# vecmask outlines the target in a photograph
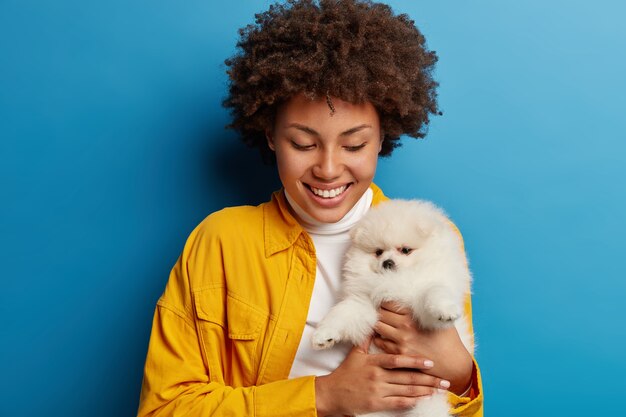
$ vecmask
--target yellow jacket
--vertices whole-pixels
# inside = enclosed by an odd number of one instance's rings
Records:
[[[314,376],[287,379],[303,331],[316,273],[315,251],[312,241],[289,212],[283,192],[275,192],[270,202],[255,207],[247,206],[227,208],[210,215],[192,232],[170,276],[164,292],[157,304],[145,366],[138,416],[203,416],[316,416]],[[476,367],[471,399],[450,395],[455,414],[466,417],[482,416],[482,389],[479,372]],[[378,188],[372,184],[374,204],[386,198]],[[468,296],[467,311],[471,319],[471,307]]]

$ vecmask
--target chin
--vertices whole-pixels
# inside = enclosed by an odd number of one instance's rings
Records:
[[[351,245],[346,255],[343,272],[344,277],[343,298],[319,324],[312,337],[313,347],[319,349],[327,348],[342,340],[357,345],[363,343],[373,332],[373,328],[378,319],[378,308],[382,302],[392,301],[411,311],[414,318],[423,329],[438,329],[455,326],[465,346],[470,353],[474,352],[474,339],[469,330],[469,322],[464,313],[465,300],[470,291],[471,277],[462,245],[461,239],[452,223],[443,211],[430,202],[419,200],[390,200],[373,207],[351,231]],[[438,393],[419,401],[413,409],[405,411],[402,416],[425,417],[449,417],[449,406],[446,393]],[[398,413],[376,413],[376,416],[394,416]],[[378,352],[377,348],[371,344],[370,352]]]

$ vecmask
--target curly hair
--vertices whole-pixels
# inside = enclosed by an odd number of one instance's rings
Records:
[[[233,120],[229,127],[238,131],[243,141],[251,147],[258,146],[266,161],[273,161],[273,154],[267,145],[265,134],[266,127],[273,126],[277,106],[302,92],[311,99],[326,98],[332,113],[332,96],[353,103],[371,102],[378,112],[383,136],[381,156],[390,155],[403,134],[416,138],[425,137],[430,114],[438,113],[436,88],[438,84],[432,77],[432,71],[437,60],[435,52],[427,49],[424,37],[406,14],[395,15],[389,6],[365,0],[289,0],[284,4],[273,4],[266,12],[257,14],[255,22],[239,30],[238,52],[224,63],[229,67],[229,93],[223,104],[226,108],[230,108]]]

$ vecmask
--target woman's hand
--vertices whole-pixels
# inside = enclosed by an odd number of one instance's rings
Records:
[[[400,308],[392,302],[382,303],[379,311],[380,319],[375,328],[376,334],[372,343],[385,352],[393,354],[410,354],[429,359],[434,362],[434,367],[423,372],[451,382],[449,391],[459,394],[463,393],[470,386],[473,368],[473,359],[461,341],[457,331],[453,326],[444,329],[432,330],[421,329],[413,319],[409,310]]]
[[[420,396],[431,395],[439,388],[447,388],[447,380],[443,384],[441,379],[423,372],[432,368],[432,362],[416,355],[374,354],[367,354],[370,340],[365,345],[353,348],[340,366],[330,374],[316,378],[316,404],[319,416],[342,414],[346,415],[363,414],[382,410],[389,411],[404,410],[413,407]]]

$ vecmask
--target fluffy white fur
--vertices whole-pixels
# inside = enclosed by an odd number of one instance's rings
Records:
[[[377,309],[383,301],[393,301],[411,310],[414,318],[424,329],[435,329],[454,325],[469,352],[473,354],[473,336],[469,333],[468,321],[464,314],[464,299],[470,288],[471,279],[461,241],[452,224],[443,211],[430,202],[417,200],[390,200],[373,207],[351,232],[352,243],[347,253],[344,268],[344,297],[319,324],[312,337],[313,347],[319,349],[327,348],[340,341],[348,341],[358,346],[371,335],[378,318]],[[420,400],[414,408],[401,415],[408,417],[449,417],[449,408],[446,393],[440,393]],[[384,413],[367,414],[373,416],[394,416],[398,413]]]

